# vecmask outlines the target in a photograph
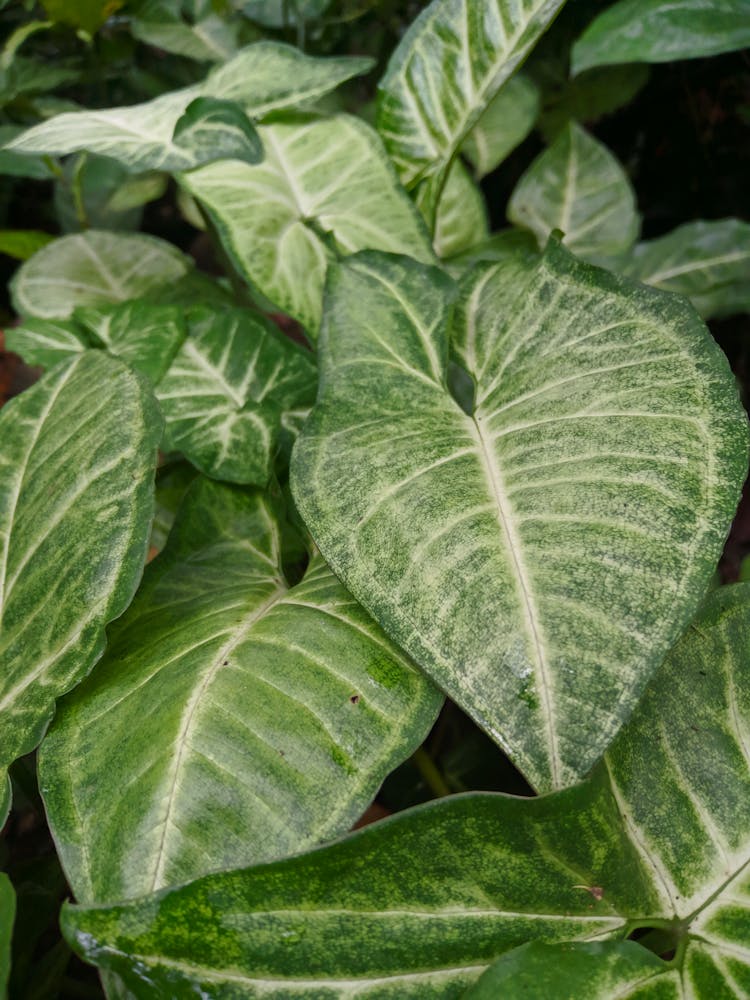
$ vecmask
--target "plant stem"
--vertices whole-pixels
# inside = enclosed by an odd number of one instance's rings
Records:
[[[417,768],[435,797],[444,797],[450,795],[451,791],[444,777],[430,756],[422,746],[413,753],[412,759]]]

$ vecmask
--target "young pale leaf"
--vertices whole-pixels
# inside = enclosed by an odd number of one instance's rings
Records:
[[[456,160],[450,169],[438,210],[433,241],[433,246],[438,257],[450,257],[466,250],[487,239],[489,235],[487,211],[483,195],[481,190],[460,160]],[[418,191],[416,201],[419,206],[420,195]]]
[[[263,157],[263,149],[256,130],[240,104],[234,101],[223,100],[212,97],[198,97],[190,103],[176,124],[172,138],[176,146],[190,153],[196,166],[224,159],[233,159],[252,164],[258,163]]]
[[[742,49],[750,45],[750,19],[746,0],[657,0],[620,0],[596,17],[573,47],[571,70],[575,76],[590,67],[631,62],[659,63],[707,56]]]
[[[282,336],[263,318],[246,310],[204,310],[193,310],[189,315],[190,333],[156,392],[166,421],[166,448],[182,452],[194,465],[212,477],[232,482],[267,485],[283,412],[313,405],[317,383],[316,366],[310,354]]]
[[[104,650],[104,626],[127,608],[143,568],[153,507],[153,478],[162,423],[155,402],[138,377],[118,361],[95,352],[87,352],[56,367],[31,388],[5,406],[0,414],[0,466],[0,577],[0,764],[4,765],[34,748],[54,711],[54,700],[85,676]]]
[[[470,0],[434,0],[413,23],[394,52],[380,85],[377,125],[405,186],[410,189],[422,182],[426,188],[421,200],[431,220],[435,218],[440,195],[452,160],[483,113],[563,5],[564,0],[489,0],[480,4]]]
[[[183,148],[172,139],[175,127],[194,99],[204,97],[239,103],[251,117],[258,117],[276,109],[295,106],[322,96],[351,77],[367,71],[371,65],[370,59],[344,57],[324,59],[310,57],[291,47],[276,42],[262,41],[247,47],[226,63],[214,69],[202,83],[163,95],[146,103],[120,108],[64,113],[31,128],[10,142],[7,148],[21,152],[61,155],[85,149],[115,159],[133,172],[151,170],[174,171],[191,169],[197,165],[199,153],[212,152],[202,141],[199,148]]]
[[[540,93],[535,83],[526,76],[518,75],[508,80],[487,107],[468,135],[461,148],[461,152],[474,167],[476,177],[480,179],[494,170],[527,136],[535,124],[540,109]]]
[[[6,348],[16,353],[29,365],[51,368],[63,360],[69,360],[92,346],[85,330],[72,320],[47,320],[30,317],[20,326],[9,328],[4,333]]]
[[[637,239],[640,226],[633,189],[621,165],[606,147],[574,122],[570,122],[550,147],[535,159],[516,185],[508,205],[508,218],[512,223],[532,231],[542,247],[553,230],[561,230],[567,247],[577,255],[595,264],[628,251]]]
[[[642,281],[689,297],[696,309],[706,318],[723,316],[736,312],[750,311],[750,224],[732,218],[714,221],[697,221],[683,225],[663,237],[638,244],[620,267],[625,273]]]
[[[585,265],[552,240],[539,264],[520,257],[473,270],[453,336],[460,361],[476,383],[475,413],[468,415],[445,388],[452,283],[444,274],[404,258],[364,253],[331,269],[320,354],[321,380],[318,402],[294,449],[291,484],[300,513],[331,568],[394,640],[507,751],[533,785],[542,791],[576,782],[594,765],[630,713],[648,680],[705,593],[735,509],[747,464],[747,427],[726,360],[688,303]]]
[[[111,305],[82,307],[75,310],[72,318],[84,331],[91,345],[105,350],[120,358],[135,370],[143,374],[154,384],[159,382],[171,364],[186,335],[186,328],[183,309],[173,305],[162,305],[138,299]]]
[[[366,248],[407,253],[422,261],[433,259],[429,238],[416,210],[400,185],[374,131],[362,121],[344,114],[327,119],[296,117],[258,128],[265,151],[265,160],[256,167],[232,161],[213,164],[181,176],[180,184],[205,207],[237,269],[268,299],[285,312],[300,321],[314,338],[320,323],[322,293],[326,269],[334,253],[348,254]]]
[[[343,997],[360,996],[453,997],[497,955],[533,939],[622,937],[635,927],[657,926],[672,937],[678,960],[636,996],[706,1000],[750,994],[750,766],[750,585],[718,589],[656,675],[645,700],[591,780],[561,793],[527,801],[499,795],[462,795],[405,813],[328,848],[256,869],[215,875],[128,905],[63,911],[67,939],[91,962],[119,971],[142,997],[188,997],[204,987],[213,996]],[[571,1000],[595,995],[596,976],[623,967],[623,951],[606,949],[610,957]],[[528,983],[527,962],[542,976],[540,951],[534,948],[506,958]],[[574,956],[561,954],[557,973],[572,977],[590,957],[574,946]]]
[[[488,969],[464,995],[464,1000],[549,1000],[606,1000],[634,998],[641,1000],[677,1000],[685,995],[682,990],[680,970],[670,966],[636,942],[568,943],[551,944],[534,940],[509,952]]]
[[[12,885],[7,875],[0,871],[0,996],[5,999],[11,964],[11,943],[15,913],[15,893]],[[0,828],[4,820],[4,815],[0,804]]]
[[[280,527],[269,501],[261,495],[201,479],[190,489],[162,555],[150,565],[132,607],[110,632],[110,648],[94,674],[62,706],[40,755],[40,785],[64,865],[79,900],[102,901],[132,896],[185,881],[212,870],[261,861],[309,847],[348,830],[371,799],[384,777],[426,737],[441,703],[439,692],[394,647],[317,557],[300,584],[290,588],[282,577]]]
[[[22,126],[3,124],[0,128],[0,175],[28,178],[36,180],[50,180],[54,178],[55,174],[49,161],[40,156],[34,156],[11,152],[3,147],[25,130]]]
[[[69,317],[76,307],[119,302],[143,296],[165,286],[171,286],[192,269],[192,262],[169,243],[148,235],[91,230],[57,239],[39,251],[19,268],[10,284],[13,306],[20,315],[56,319]]]

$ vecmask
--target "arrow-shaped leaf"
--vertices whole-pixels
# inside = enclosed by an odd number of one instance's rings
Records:
[[[538,265],[523,256],[473,270],[454,330],[454,347],[477,388],[474,413],[466,414],[446,388],[452,282],[443,274],[405,259],[363,253],[331,271],[320,354],[321,379],[318,403],[298,440],[292,462],[292,486],[297,505],[321,552],[343,582],[400,646],[508,752],[538,789],[562,787],[583,777],[603,753],[705,592],[734,512],[747,463],[747,427],[725,359],[689,304],[581,263],[552,241]]]
[[[40,784],[63,863],[78,897],[88,901],[120,898],[183,882],[205,872],[271,858],[302,849],[347,831],[374,795],[383,778],[424,739],[442,702],[439,693],[391,644],[317,557],[300,584],[289,588],[282,573],[280,527],[269,501],[261,495],[202,480],[191,488],[162,555],[150,565],[134,604],[110,632],[110,648],[94,675],[65,702],[40,754]]]
[[[55,700],[86,675],[104,650],[104,625],[123,612],[131,600],[144,563],[153,508],[153,477],[162,423],[154,401],[142,382],[119,361],[89,351],[66,363],[61,363],[31,388],[5,406],[0,415],[0,615],[0,766],[35,747],[53,713]]]

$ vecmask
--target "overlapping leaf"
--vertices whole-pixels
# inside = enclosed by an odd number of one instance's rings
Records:
[[[420,260],[432,260],[430,241],[415,208],[399,184],[375,132],[356,118],[340,114],[329,119],[295,117],[259,128],[266,155],[264,161],[256,166],[230,161],[213,164],[180,177],[181,184],[204,205],[237,269],[270,301],[303,324],[312,337],[316,335],[320,321],[322,292],[327,264],[336,253],[347,254],[367,248],[406,253]]]
[[[79,900],[100,901],[131,896],[188,880],[208,871],[263,860],[299,850],[346,831],[368,803],[386,774],[422,741],[433,722],[441,700],[439,693],[392,645],[318,558],[313,561],[302,582],[290,589],[282,575],[280,529],[268,500],[259,494],[203,480],[190,489],[163,554],[150,565],[134,604],[110,632],[110,648],[94,675],[65,702],[40,754],[40,783],[63,864]]]
[[[53,367],[62,360],[69,360],[87,349],[91,345],[82,328],[72,320],[49,320],[30,317],[19,326],[8,329],[5,333],[5,341],[7,348],[22,357],[27,364],[47,368]]]
[[[215,13],[210,4],[203,4],[198,17],[190,24],[176,13],[172,17],[168,6],[157,2],[149,8],[144,5],[139,10],[139,16],[130,21],[130,30],[135,38],[170,53],[199,61],[224,62],[234,56],[237,50],[238,25]]]
[[[737,219],[725,219],[714,221],[698,221],[685,224],[663,237],[638,244],[622,265],[623,272],[649,284],[688,296],[703,317],[716,317],[750,310],[750,225]]]
[[[56,367],[31,388],[5,406],[0,415],[0,618],[0,766],[35,747],[53,712],[55,699],[84,677],[104,649],[104,625],[123,612],[131,600],[145,560],[152,509],[153,476],[162,423],[153,398],[139,379],[121,363],[100,353],[88,352]]]
[[[562,230],[566,247],[590,262],[605,261],[630,249],[637,238],[640,225],[633,189],[621,165],[605,147],[574,122],[570,122],[550,147],[536,158],[519,181],[508,204],[508,217],[510,221],[533,232],[542,247],[553,230]]]
[[[653,680],[644,701],[594,776],[586,783],[558,794],[525,801],[502,795],[466,795],[414,809],[330,847],[271,865],[217,875],[125,905],[63,911],[63,927],[70,941],[90,962],[119,971],[140,997],[188,997],[201,988],[214,996],[342,997],[361,996],[455,997],[500,953],[514,978],[487,995],[549,997],[540,991],[556,955],[554,990],[561,996],[692,997],[696,1000],[746,996],[750,990],[750,880],[750,677],[750,587],[741,585],[716,591]],[[656,925],[673,936],[676,960],[667,966],[630,944],[596,945],[603,938],[622,938],[636,927]],[[588,946],[510,948],[535,939],[559,940],[566,934]],[[590,977],[580,986],[584,964]]]
[[[176,282],[192,270],[192,262],[169,243],[147,235],[90,230],[84,233],[62,237],[44,247],[18,269],[10,285],[14,308],[21,315],[52,319],[66,318],[79,306],[113,303],[139,297]]]
[[[468,415],[445,388],[452,284],[443,274],[405,259],[363,253],[331,272],[321,347],[321,386],[318,402],[296,445],[292,463],[292,487],[298,508],[327,562],[382,626],[509,754],[536,788],[546,790],[578,781],[599,758],[637,701],[644,685],[702,598],[733,515],[747,466],[747,427],[726,360],[688,304],[578,262],[553,240],[538,265],[521,256],[472,272],[454,330],[454,347],[477,388],[474,412]]]
[[[74,313],[73,318],[84,332],[91,346],[101,348],[120,358],[135,370],[142,373],[155,385],[161,380],[175,357],[186,335],[186,327],[183,308],[172,305],[162,305],[138,299],[104,306],[79,308]]]
[[[234,310],[191,310],[190,317],[191,335],[183,344],[156,392],[166,421],[165,447],[181,452],[200,469],[213,477],[233,482],[265,485],[268,481],[283,413],[313,404],[318,379],[312,355],[281,336],[261,317],[240,309]]]
[[[480,179],[494,170],[526,137],[533,127],[539,113],[540,97],[538,86],[528,77],[518,74],[504,84],[473,127],[461,147],[461,152],[474,167],[475,175]]]
[[[486,204],[481,191],[461,161],[455,161],[448,176],[438,210],[433,241],[434,248],[439,257],[450,257],[462,252],[486,240],[489,234]],[[419,194],[416,201],[419,205]]]
[[[426,188],[420,199],[433,220],[450,164],[476,122],[555,16],[565,0],[519,0],[515,3],[497,0],[479,4],[471,0],[434,0],[413,23],[394,52],[379,88],[378,129],[407,189],[422,182]]]
[[[370,59],[344,57],[324,59],[310,57],[291,47],[265,40],[247,47],[223,65],[214,69],[201,84],[168,93],[143,104],[120,108],[64,113],[33,127],[12,141],[8,148],[23,152],[62,155],[81,150],[88,150],[117,160],[134,173],[154,169],[168,171],[188,170],[198,165],[206,155],[213,159],[211,147],[184,148],[173,140],[174,128],[191,103],[198,98],[212,98],[239,103],[251,117],[259,117],[273,110],[298,105],[327,93],[344,81],[370,69]]]
[[[707,56],[742,49],[750,45],[750,20],[745,0],[678,0],[619,0],[596,17],[572,49],[572,73],[577,74],[590,67],[631,62],[646,62],[659,63]]]

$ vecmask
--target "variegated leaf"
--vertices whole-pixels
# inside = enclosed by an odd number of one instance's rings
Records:
[[[125,362],[132,368],[148,377],[152,383],[157,384],[167,371],[186,336],[185,310],[173,305],[162,305],[138,299],[110,305],[82,307],[75,310],[73,318],[85,332],[92,346],[105,349]]]
[[[437,214],[433,244],[436,253],[441,258],[454,256],[486,240],[489,234],[486,204],[482,192],[461,161],[457,160],[450,169]],[[417,192],[416,202],[420,204],[420,193]]]
[[[317,557],[300,583],[290,588],[282,571],[282,537],[274,508],[263,495],[203,480],[191,487],[162,555],[149,565],[142,588],[127,613],[110,631],[110,647],[94,675],[65,702],[40,752],[40,785],[63,863],[78,899],[92,902],[128,897],[180,883],[208,871],[261,861],[309,847],[346,831],[372,798],[384,776],[423,740],[436,716],[442,698],[426,678],[402,656]]]
[[[332,270],[320,350],[321,384],[318,402],[294,449],[291,483],[297,505],[321,552],[343,582],[392,637],[507,751],[532,784],[542,791],[576,782],[595,764],[637,702],[643,687],[703,597],[733,516],[747,466],[747,426],[726,360],[688,303],[584,265],[552,241],[538,264],[522,256],[472,271],[453,333],[454,350],[477,387],[473,413],[466,413],[445,387],[452,285],[445,275],[405,259],[364,253]]]
[[[175,125],[172,139],[176,146],[190,153],[196,165],[227,159],[234,159],[253,164],[263,159],[263,150],[256,130],[240,104],[236,102],[202,96],[191,101]]]
[[[189,312],[191,334],[184,342],[156,392],[166,421],[165,444],[168,449],[180,451],[197,467],[209,475],[226,481],[265,485],[269,479],[283,412],[313,404],[317,383],[315,363],[309,353],[282,336],[269,322],[247,310],[205,310]]]
[[[519,74],[508,80],[489,104],[464,141],[460,151],[473,166],[476,177],[480,179],[493,171],[526,137],[533,128],[540,110],[540,95],[538,87],[529,77]]]
[[[344,255],[366,248],[406,253],[420,260],[433,259],[429,238],[415,208],[399,184],[375,132],[362,121],[344,114],[327,119],[292,117],[258,128],[265,151],[264,161],[256,166],[231,161],[213,164],[180,176],[181,185],[204,206],[235,266],[265,298],[302,323],[312,338],[316,336],[320,321],[323,284],[328,263],[336,253]]]

